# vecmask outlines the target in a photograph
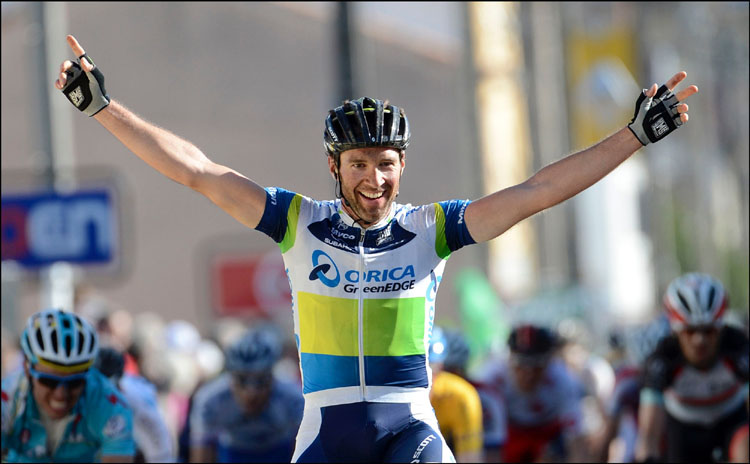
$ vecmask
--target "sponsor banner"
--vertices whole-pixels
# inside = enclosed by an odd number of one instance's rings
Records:
[[[117,229],[117,216],[113,192],[106,190],[87,190],[64,194],[49,191],[18,195],[3,195],[2,200],[2,260],[12,260],[27,268],[38,268],[60,261],[78,264],[108,264],[116,258],[118,244]]]

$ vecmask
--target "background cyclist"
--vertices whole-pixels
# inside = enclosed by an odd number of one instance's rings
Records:
[[[430,366],[433,372],[433,383],[430,395],[430,399],[434,409],[442,435],[453,452],[457,462],[481,462],[483,445],[482,410],[479,396],[475,388],[463,378],[444,369],[445,362],[450,355],[451,346],[446,331],[437,326],[433,328],[429,352]]]
[[[135,451],[132,430],[132,415],[120,394],[98,370],[91,368],[98,352],[98,336],[91,325],[77,315],[59,310],[46,310],[34,314],[28,320],[21,338],[21,343],[25,358],[23,370],[2,379],[2,458],[4,462],[131,462]]]
[[[522,324],[512,330],[508,340],[510,351],[508,358],[489,365],[481,380],[481,388],[493,395],[501,411],[499,429],[494,427],[492,435],[486,436],[487,460],[493,462],[533,462],[541,459],[547,461],[568,459],[571,463],[586,461],[586,449],[581,428],[582,417],[580,383],[568,369],[557,353],[560,343],[559,337],[549,329],[531,324]]]
[[[612,392],[606,402],[605,410],[604,425],[593,447],[593,455],[596,460],[602,462],[633,462],[635,458],[635,445],[637,438],[637,423],[639,395],[642,384],[642,376],[637,364],[629,359],[624,332],[617,329],[612,329],[608,337],[609,350],[607,358],[615,373],[615,384]]]
[[[190,462],[290,462],[295,445],[295,439],[302,417],[304,402],[299,386],[295,383],[282,382],[273,376],[273,368],[281,353],[281,344],[275,332],[262,326],[250,330],[228,348],[226,352],[226,372],[201,387],[195,394],[190,415]]]
[[[133,414],[133,434],[136,445],[135,462],[176,462],[173,440],[159,407],[156,389],[153,384],[140,375],[128,374],[124,372],[126,361],[124,353],[111,346],[101,346],[94,366],[111,381],[123,395]]]
[[[740,330],[722,323],[728,304],[728,297],[721,282],[708,274],[690,273],[674,279],[669,285],[664,296],[664,305],[673,333],[661,340],[655,350],[646,360],[644,368],[644,385],[640,395],[638,460],[679,462],[706,462],[732,459],[747,455],[748,440],[732,439],[747,430],[748,416],[748,359],[750,348],[747,336]],[[666,450],[661,449],[663,437],[666,438]]]

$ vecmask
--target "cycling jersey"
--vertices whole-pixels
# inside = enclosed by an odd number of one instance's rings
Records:
[[[351,403],[401,403],[409,405],[409,417],[434,417],[428,395],[431,382],[431,371],[426,360],[434,316],[435,298],[446,260],[453,251],[473,242],[462,217],[469,201],[449,201],[417,207],[393,203],[387,218],[364,230],[341,209],[341,200],[320,202],[280,188],[268,188],[265,210],[257,229],[272,237],[280,247],[292,290],[294,330],[300,361],[306,413],[300,430],[295,459],[319,436],[322,408]],[[363,417],[380,416],[374,409],[362,412]]]
[[[145,462],[175,462],[176,458],[173,449],[173,441],[168,428],[159,408],[155,386],[141,376],[126,374],[119,381],[120,391],[131,408],[133,416],[133,433],[138,452],[142,453]]]
[[[195,394],[190,415],[190,446],[214,448],[217,462],[289,462],[292,456],[296,436],[303,413],[304,401],[297,384],[282,382],[277,380],[272,384],[270,396],[264,409],[255,415],[249,416],[245,414],[235,400],[231,390],[231,374],[225,373],[202,386]]]
[[[528,458],[534,460],[551,441],[564,437],[580,436],[582,419],[580,384],[561,360],[553,359],[548,365],[541,380],[535,390],[528,392],[521,391],[517,386],[512,371],[505,362],[495,362],[486,372],[477,386],[482,391],[483,411],[487,425],[485,433],[485,448],[503,447],[503,456],[506,462],[518,462]]]
[[[710,425],[731,413],[740,405],[744,404],[748,394],[748,356],[749,346],[747,336],[736,328],[726,326],[721,329],[717,358],[713,366],[705,370],[700,370],[689,364],[683,354],[676,333],[663,339],[646,362],[644,370],[644,388],[641,392],[641,402],[646,402],[663,404],[666,411],[676,419],[683,422]]]
[[[443,371],[434,377],[430,397],[441,431],[449,446],[455,454],[470,452],[481,451],[483,442],[482,411],[480,399],[476,390],[469,382],[458,376],[449,372]]]
[[[88,374],[85,389],[70,414],[70,419],[59,443],[51,456],[47,450],[47,432],[43,424],[41,414],[31,393],[28,378],[22,370],[2,381],[2,448],[9,453],[2,459],[7,462],[98,462],[102,456],[132,456],[136,450],[133,435],[132,415],[123,398],[106,377],[92,367]]]
[[[748,396],[748,364],[750,344],[746,335],[734,327],[724,326],[719,335],[719,343],[716,362],[704,371],[690,365],[683,354],[676,333],[664,338],[646,361],[644,369],[644,387],[641,391],[640,402],[644,404],[662,404],[667,413],[666,440],[667,459],[672,462],[708,462],[714,459],[714,450],[719,448],[725,460],[729,441],[736,431],[749,421],[745,402]]]
[[[639,404],[640,396],[639,396],[642,385],[642,378],[640,370],[636,366],[624,365],[615,369],[615,386],[606,403],[606,412],[608,416],[613,417],[618,416],[625,411],[637,413]]]
[[[637,441],[637,428],[639,401],[642,384],[642,376],[639,368],[626,364],[615,367],[615,386],[605,405],[606,416],[617,421],[617,437],[624,446],[618,447],[619,453],[618,462],[633,462],[635,458],[635,452]]]

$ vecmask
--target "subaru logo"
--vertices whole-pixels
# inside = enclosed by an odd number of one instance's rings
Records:
[[[340,273],[335,263],[329,255],[320,250],[315,250],[312,255],[312,262],[313,268],[309,276],[309,280],[313,281],[318,279],[325,285],[332,288],[336,287],[340,281]],[[328,272],[332,266],[335,272],[335,277],[331,278],[327,277]],[[320,263],[321,257],[324,257],[324,262]]]

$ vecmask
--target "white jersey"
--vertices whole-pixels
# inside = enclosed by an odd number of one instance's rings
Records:
[[[120,380],[119,385],[121,393],[125,398],[133,413],[133,434],[137,447],[143,455],[146,462],[176,462],[176,456],[173,441],[165,421],[158,407],[156,390],[154,386],[143,377],[126,374]]]
[[[482,392],[483,400],[488,403],[484,408],[486,412],[494,407],[496,417],[485,438],[489,445],[496,446],[506,442],[508,424],[523,427],[535,427],[559,424],[565,433],[574,436],[581,433],[582,413],[581,406],[582,386],[561,360],[553,359],[548,366],[538,387],[532,392],[523,392],[518,387],[512,371],[505,361],[495,362],[475,385]]]

